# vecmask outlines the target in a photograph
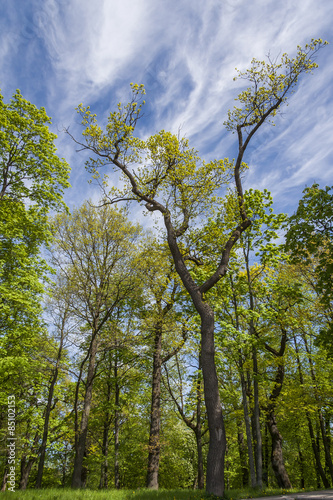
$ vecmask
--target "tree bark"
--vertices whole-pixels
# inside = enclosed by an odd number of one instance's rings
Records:
[[[200,313],[201,317],[201,360],[204,384],[205,401],[207,412],[210,440],[207,460],[206,487],[207,491],[217,496],[223,496],[224,492],[224,459],[226,447],[226,438],[218,385],[218,381],[215,363],[214,328],[214,314],[212,309],[207,303],[203,303]]]
[[[282,333],[279,352],[265,343],[265,348],[275,356],[279,361],[272,391],[269,397],[269,402],[266,407],[266,421],[272,440],[272,444],[271,461],[273,470],[279,487],[287,489],[293,488],[284,465],[282,447],[282,437],[278,429],[276,419],[275,410],[278,398],[282,389],[284,378],[284,365],[283,358],[285,351],[287,339],[287,333],[285,329],[281,327]]]
[[[271,460],[272,466],[279,488],[291,489],[292,486],[283,461],[282,444],[282,437],[279,431],[277,426],[276,417],[274,411],[271,411],[268,416],[267,421],[268,428],[272,439],[272,445]]]
[[[196,414],[196,427],[195,431],[196,437],[197,451],[198,467],[197,472],[198,480],[197,485],[198,483],[198,489],[200,490],[204,489],[204,469],[203,465],[202,442],[202,436],[201,413],[201,386],[200,373],[198,373],[197,384],[196,399],[197,397]],[[201,373],[201,365],[199,359],[199,369]]]
[[[83,462],[86,445],[89,418],[91,406],[93,383],[95,368],[97,350],[98,346],[98,340],[97,335],[93,333],[90,352],[85,394],[82,413],[80,429],[75,451],[74,468],[71,485],[72,488],[83,488],[82,474]]]

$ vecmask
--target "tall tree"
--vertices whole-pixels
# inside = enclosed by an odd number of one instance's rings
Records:
[[[95,208],[86,203],[79,209],[74,210],[72,215],[66,214],[60,215],[54,219],[55,234],[52,261],[58,268],[67,287],[70,291],[70,310],[82,323],[83,342],[80,344],[84,351],[80,361],[75,400],[75,455],[72,488],[82,487],[83,482],[82,475],[92,397],[92,393],[95,376],[97,354],[100,342],[100,336],[104,326],[111,317],[117,305],[135,289],[135,261],[133,257],[134,244],[140,233],[140,228],[129,223],[123,213],[106,206],[100,209]],[[79,425],[78,414],[79,392],[85,370],[86,374],[81,420]]]
[[[125,184],[124,190],[117,193],[112,189],[108,201],[114,203],[124,200],[135,200],[151,212],[159,212],[163,218],[169,247],[177,271],[201,319],[201,359],[210,439],[207,466],[207,492],[222,496],[224,491],[224,458],[226,442],[223,418],[214,357],[214,312],[204,295],[226,274],[231,250],[242,234],[251,224],[251,214],[245,208],[241,177],[244,154],[251,140],[265,122],[269,122],[276,114],[298,82],[300,75],[318,66],[310,58],[325,44],[320,40],[314,40],[302,50],[299,46],[295,59],[283,54],[281,63],[252,61],[252,67],[244,73],[238,73],[240,77],[250,82],[250,87],[237,96],[240,106],[229,112],[226,128],[238,135],[238,154],[235,162],[224,159],[207,163],[200,160],[196,152],[188,147],[188,142],[163,131],[143,142],[133,135],[141,110],[140,98],[144,92],[143,86],[133,85],[133,100],[123,108],[120,103],[117,111],[110,114],[105,133],[97,123],[96,115],[82,105],[78,109],[82,116],[83,134],[87,141],[80,145],[95,155],[88,163],[88,168],[98,177],[100,167],[111,164],[120,172]],[[234,228],[230,231],[220,252],[220,259],[213,273],[202,283],[194,280],[186,263],[182,243],[182,238],[190,226],[213,202],[213,196],[232,173],[237,193],[237,220]],[[137,163],[143,164],[135,170]]]
[[[0,338],[1,355],[0,360],[0,405],[4,404],[9,394],[16,395],[20,393],[22,380],[28,388],[30,379],[32,387],[38,378],[38,370],[45,366],[41,346],[45,346],[46,335],[41,316],[42,311],[41,304],[45,281],[49,270],[40,253],[42,246],[50,242],[51,234],[47,216],[50,209],[63,210],[65,206],[62,197],[64,189],[68,187],[69,165],[57,156],[54,141],[57,137],[49,131],[50,119],[43,108],[39,109],[23,98],[18,90],[7,105],[0,93],[0,327],[1,331]],[[26,484],[27,475],[21,485]]]

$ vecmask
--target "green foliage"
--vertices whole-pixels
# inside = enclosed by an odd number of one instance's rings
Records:
[[[333,277],[333,187],[319,188],[319,184],[314,184],[310,187],[305,189],[296,213],[290,217],[286,237],[286,249],[290,251],[293,262],[302,264],[308,269],[307,274],[313,269],[311,281],[325,309],[326,324],[322,324],[317,342],[327,348],[329,355],[333,357],[332,341],[333,329],[332,303]]]
[[[0,345],[2,349],[0,363],[3,391],[14,391],[14,385],[10,390],[10,379],[13,375],[20,376],[29,372],[32,359],[36,359],[38,340],[44,329],[40,318],[43,287],[49,268],[39,254],[42,245],[50,242],[51,234],[47,220],[47,214],[50,208],[59,209],[65,207],[62,198],[63,189],[69,186],[68,182],[69,168],[66,162],[57,157],[54,143],[55,135],[50,132],[47,125],[50,121],[43,108],[39,109],[24,99],[18,90],[9,104],[5,104],[0,94],[0,238]]]
[[[289,220],[289,225],[286,238],[286,248],[292,252],[293,261],[315,264],[317,277],[317,282],[316,286],[318,291],[321,295],[324,302],[329,303],[331,296],[333,285],[332,274],[333,276],[333,187],[326,186],[325,189],[320,189],[318,184],[314,184],[310,187],[305,189],[303,197],[300,201],[297,211]]]
[[[0,186],[0,200],[5,196],[14,201],[29,201],[44,209],[64,207],[62,197],[64,188],[69,187],[68,179],[69,167],[65,161],[58,158],[54,142],[56,135],[50,132],[47,124],[52,123],[47,115],[44,108],[39,109],[23,98],[18,89],[8,105],[3,102],[3,96],[0,94],[0,145],[1,169]]]

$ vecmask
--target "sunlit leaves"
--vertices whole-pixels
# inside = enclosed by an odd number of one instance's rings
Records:
[[[54,142],[56,135],[50,132],[48,126],[50,119],[47,115],[44,108],[39,109],[24,98],[17,90],[9,104],[5,104],[0,94],[0,200],[5,195],[13,200],[25,202],[29,201],[48,208],[55,208],[63,205],[62,197],[64,188],[68,187],[69,165],[57,156]]]

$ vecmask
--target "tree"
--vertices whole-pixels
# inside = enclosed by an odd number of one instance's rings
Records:
[[[126,187],[121,191],[111,190],[107,197],[110,204],[126,200],[133,200],[144,205],[149,212],[158,212],[162,215],[170,251],[175,263],[175,267],[201,319],[201,360],[204,383],[204,390],[210,437],[207,467],[207,492],[222,496],[224,489],[224,459],[226,440],[214,356],[214,312],[204,295],[226,274],[231,251],[243,232],[252,224],[245,206],[241,176],[244,167],[243,158],[250,141],[264,123],[271,121],[296,85],[300,75],[318,67],[310,58],[325,44],[320,40],[313,40],[304,50],[299,47],[295,58],[290,58],[284,53],[280,63],[252,60],[252,67],[244,73],[238,73],[240,77],[250,82],[250,87],[237,96],[241,107],[235,107],[225,124],[228,130],[238,133],[238,154],[235,162],[224,159],[207,163],[201,160],[185,139],[179,139],[170,133],[163,131],[143,141],[133,135],[140,116],[144,91],[143,86],[132,85],[133,98],[126,106],[118,105],[118,110],[110,114],[105,133],[97,122],[96,115],[81,104],[78,110],[82,117],[84,142],[75,141],[95,155],[86,164],[95,177],[99,178],[101,166],[112,164],[119,171]],[[205,213],[214,202],[214,196],[232,174],[234,179],[238,202],[235,226],[229,233],[220,252],[220,259],[211,275],[202,283],[195,281],[186,263],[182,240],[190,224],[194,224],[199,214]]]
[[[44,285],[49,269],[40,255],[41,247],[50,242],[51,234],[47,218],[50,209],[63,210],[64,204],[62,197],[64,188],[68,187],[69,166],[64,160],[57,157],[54,142],[56,136],[50,132],[48,126],[51,122],[44,109],[39,109],[28,101],[17,90],[9,104],[5,104],[0,93],[0,281],[0,343],[2,354],[0,361],[1,385],[1,405],[9,394],[17,395],[22,379],[27,385],[35,383],[38,371],[44,363],[39,348],[45,341],[45,329],[41,320],[41,302]]]
[[[326,186],[325,189],[321,189],[318,184],[314,184],[303,191],[304,195],[300,201],[296,212],[290,217],[286,237],[286,247],[291,253],[293,261],[301,264],[313,266],[315,270],[313,284],[314,287],[326,309],[326,314],[328,321],[326,327],[322,328],[317,341],[327,346],[330,355],[333,356],[332,350],[333,320],[332,300],[333,280],[333,187]]]
[[[133,256],[134,245],[141,232],[139,227],[131,224],[122,212],[107,206],[97,209],[86,203],[79,209],[74,210],[72,215],[62,214],[54,219],[55,238],[52,256],[52,261],[58,268],[66,287],[71,313],[81,321],[82,340],[78,342],[84,353],[79,362],[79,370],[75,398],[75,457],[72,484],[73,488],[81,487],[83,483],[82,475],[93,389],[96,372],[97,355],[100,344],[101,333],[118,305],[137,288],[136,277],[138,265]],[[81,420],[79,425],[78,412],[80,389],[85,374]]]
[[[303,197],[299,202],[296,213],[289,218],[289,225],[286,237],[286,248],[291,251],[293,258],[301,262],[309,263],[314,256],[317,260],[316,271],[318,278],[317,288],[320,292],[324,301],[330,301],[333,284],[332,280],[333,270],[333,187],[326,186],[325,189],[320,189],[318,184],[314,184],[310,187],[305,189]]]

